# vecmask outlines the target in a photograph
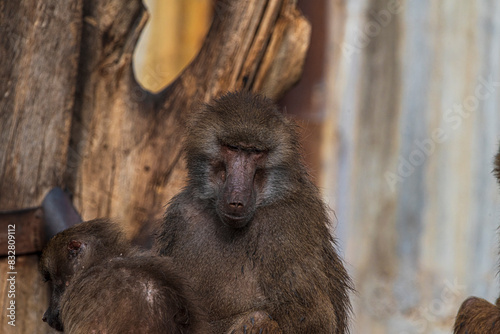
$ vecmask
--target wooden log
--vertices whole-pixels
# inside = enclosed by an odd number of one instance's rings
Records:
[[[9,210],[38,206],[49,189],[62,184],[66,165],[69,136],[79,59],[82,13],[82,0],[68,2],[27,0],[23,1],[0,1],[0,58],[2,62],[0,67],[0,144],[0,210]],[[0,302],[1,308],[0,333],[49,333],[54,332],[40,321],[48,302],[47,287],[43,285],[37,271],[38,255],[17,256],[15,266],[11,269],[7,258],[0,259],[0,272],[4,284],[0,284]],[[7,272],[15,272],[15,296],[9,293],[11,285],[5,283]],[[15,301],[15,328],[7,323],[13,320],[7,317],[11,312],[6,310],[11,301]],[[22,248],[22,242],[16,246]]]

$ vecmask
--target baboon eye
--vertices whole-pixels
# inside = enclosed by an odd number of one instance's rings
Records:
[[[228,148],[232,151],[237,151],[240,149],[236,146],[230,145],[226,145],[227,149]]]
[[[265,154],[266,152],[263,150],[255,149],[253,152],[255,155],[260,156]]]

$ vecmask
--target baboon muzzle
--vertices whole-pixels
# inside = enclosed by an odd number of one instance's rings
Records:
[[[222,192],[222,196],[219,200],[218,207],[218,213],[224,224],[234,228],[242,228],[250,221],[253,216],[255,209],[255,189],[254,180],[256,164],[251,153],[243,151],[239,151],[231,153],[226,162],[226,177]]]

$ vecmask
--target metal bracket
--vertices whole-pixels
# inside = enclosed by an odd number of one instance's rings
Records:
[[[15,239],[16,251],[16,255],[20,255],[40,252],[43,248],[48,240],[53,237],[57,233],[82,221],[81,217],[73,206],[69,195],[59,188],[52,188],[44,198],[40,207],[8,211],[0,211],[0,245],[8,245],[9,230]],[[4,256],[8,255],[8,251],[7,247],[0,246],[0,256]]]

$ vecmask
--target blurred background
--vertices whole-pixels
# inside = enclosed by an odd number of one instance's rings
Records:
[[[280,102],[285,112],[294,117],[301,126],[306,161],[332,212],[340,248],[355,282],[353,333],[450,333],[455,315],[462,301],[471,294],[494,302],[499,293],[498,266],[499,189],[491,172],[500,137],[500,2],[492,0],[405,0],[300,0],[299,7],[312,24],[311,43],[302,79]],[[158,91],[176,77],[196,54],[217,8],[208,0],[146,0],[151,17],[136,50],[134,62],[136,75],[143,86],[152,91]]]

